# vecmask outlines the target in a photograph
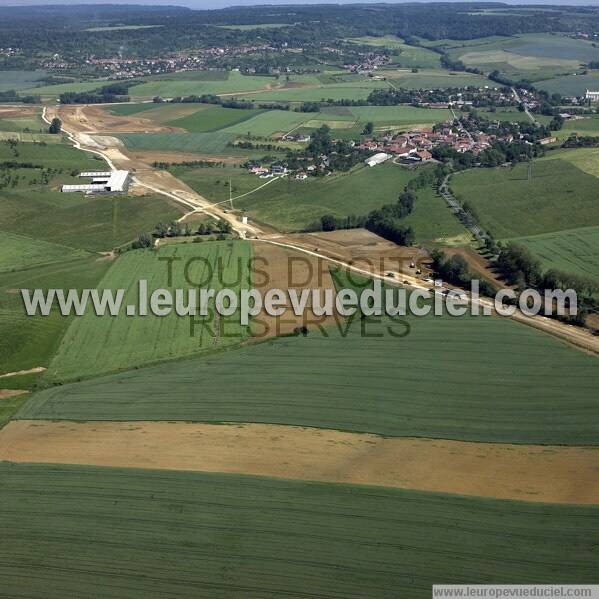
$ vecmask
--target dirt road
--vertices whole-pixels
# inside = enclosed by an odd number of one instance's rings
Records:
[[[120,168],[133,171],[135,183],[178,202],[191,211],[202,212],[216,219],[222,219],[230,223],[233,229],[242,238],[250,237],[323,259],[363,275],[384,279],[390,284],[396,283],[382,272],[375,272],[354,266],[345,259],[338,259],[317,248],[308,248],[305,243],[292,236],[280,235],[267,235],[260,227],[253,223],[243,224],[236,215],[226,211],[218,204],[212,203],[194,191],[167,171],[161,171],[140,160],[133,160],[122,152],[122,145],[118,139],[109,135],[98,135],[89,133],[95,129],[90,123],[90,113],[87,109],[97,110],[97,106],[86,106],[55,105],[44,107],[42,117],[48,124],[55,115],[63,121],[63,129],[75,147],[91,152],[104,158],[112,170]],[[586,351],[599,355],[599,338],[593,336],[587,331],[546,318],[537,316],[531,317],[518,312],[512,318],[517,321],[542,330]],[[398,271],[394,273],[411,288],[432,290],[432,286],[415,277]],[[493,312],[494,306],[490,300],[480,299],[480,304]]]
[[[222,219],[229,222],[234,230],[243,238],[261,233],[260,229],[252,224],[244,224],[234,215],[225,211],[218,205],[210,202],[168,172],[159,170],[141,160],[135,160],[124,154],[121,142],[113,136],[94,133],[96,124],[90,117],[89,108],[95,114],[97,107],[58,105],[44,107],[42,117],[49,124],[54,117],[60,118],[63,124],[62,128],[76,148],[93,153],[102,157],[112,169],[131,170],[135,183],[156,193],[161,194],[183,205],[191,211],[203,212],[218,220]]]

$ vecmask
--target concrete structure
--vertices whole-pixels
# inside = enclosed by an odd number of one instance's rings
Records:
[[[113,171],[92,171],[80,173],[79,177],[92,179],[91,183],[86,184],[68,185],[63,185],[61,191],[65,193],[75,192],[92,193],[123,193],[127,192],[130,181],[130,175],[129,171],[121,170]]]
[[[542,145],[547,145],[553,143],[555,143],[557,140],[558,139],[554,136],[550,136],[550,137],[543,138],[539,140],[539,143]]]
[[[599,91],[592,91],[588,90],[587,89],[585,98],[592,101],[593,102],[599,101]]]
[[[369,167],[373,167],[384,162],[390,158],[391,158],[391,155],[386,153],[381,152],[373,155],[365,160],[365,162]]]

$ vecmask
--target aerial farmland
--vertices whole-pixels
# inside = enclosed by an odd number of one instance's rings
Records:
[[[434,4],[203,6],[128,5],[0,6],[0,587],[0,597],[103,597],[417,599],[439,596],[436,585],[455,585],[460,594],[532,591],[597,590],[599,524],[599,184],[599,11],[593,7]]]

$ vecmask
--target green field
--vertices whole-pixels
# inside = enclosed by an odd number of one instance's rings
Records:
[[[408,106],[364,106],[362,107],[351,107],[351,112],[356,118],[365,123],[370,121],[374,123],[375,127],[392,126],[392,125],[408,127],[412,125],[427,124],[434,124],[449,120],[453,117],[448,109],[431,109]]]
[[[594,391],[599,381],[596,358],[570,348],[550,336],[500,317],[409,316],[396,323],[375,318],[329,329],[327,338],[314,329],[306,338],[283,338],[223,353],[52,388],[36,393],[16,417],[25,419],[96,420],[168,420],[214,422],[259,422],[316,427],[387,435],[509,443],[595,445],[599,443],[599,399]]]
[[[517,238],[512,241],[524,244],[541,260],[545,269],[555,269],[565,272],[586,276],[599,281],[599,227],[595,226],[557,232],[528,237]]]
[[[406,44],[403,39],[392,35],[387,35],[379,37],[366,36],[355,38],[348,40],[358,43],[387,48],[391,50],[399,50],[400,54],[392,54],[391,59],[392,63],[404,67],[408,67],[435,68],[440,66],[440,55],[437,53],[425,48],[417,47]]]
[[[26,143],[30,143],[35,142],[45,144],[54,144],[52,145],[60,144],[62,141],[60,136],[50,134],[42,133],[16,132],[0,131],[0,141],[11,140],[15,140]]]
[[[168,245],[157,251],[140,249],[120,256],[99,284],[98,289],[125,290],[121,313],[117,316],[96,316],[90,308],[84,316],[75,319],[64,337],[47,373],[49,380],[65,380],[132,368],[161,360],[166,360],[229,347],[240,342],[248,336],[248,329],[239,324],[239,316],[221,317],[218,322],[212,316],[196,317],[197,327],[192,331],[189,316],[179,316],[173,311],[170,315],[159,317],[148,311],[148,315],[128,316],[125,312],[125,305],[138,305],[138,282],[143,279],[147,281],[148,295],[157,289],[189,289],[195,286],[218,290],[225,287],[238,291],[249,284],[248,262],[250,255],[250,245],[242,241]],[[169,282],[167,261],[170,257],[177,261],[172,269],[173,277]]]
[[[48,127],[41,119],[41,112],[36,115],[30,117],[3,119],[5,118],[0,118],[0,131],[8,131],[21,132],[26,131],[47,133]],[[58,136],[54,136],[56,137],[61,138]]]
[[[236,71],[232,71],[226,79],[211,80],[201,79],[186,79],[174,77],[170,79],[150,80],[142,84],[130,88],[129,92],[132,97],[142,97],[151,98],[156,96],[167,97],[210,94],[238,93],[266,89],[270,86],[276,85],[280,82],[275,77],[259,76],[246,76]]]
[[[463,87],[472,86],[479,87],[488,86],[492,87],[497,85],[483,76],[464,72],[451,72],[444,70],[436,70],[422,70],[417,73],[413,73],[409,70],[392,72],[385,72],[389,79],[389,83],[393,86],[400,88],[411,89],[427,89],[453,87]]]
[[[144,103],[121,104],[113,106],[107,105],[104,110],[120,116],[139,116],[139,118],[148,119],[154,122],[162,124],[170,124],[170,122],[194,115],[200,112],[207,111],[215,107],[214,105],[199,103],[144,102]]]
[[[137,133],[119,134],[118,136],[129,149],[138,150],[154,150],[188,152],[224,154],[229,152],[228,144],[236,140],[237,134],[221,131],[207,133]]]
[[[36,265],[41,265],[86,256],[87,252],[32,238],[26,237],[5,231],[0,231],[0,272],[15,270]]]
[[[179,80],[196,81],[227,81],[231,73],[225,70],[194,70],[192,71],[186,71],[174,72],[152,75],[148,77],[148,81],[157,81],[166,80],[175,81]]]
[[[150,110],[156,109],[161,104],[157,104],[150,102],[144,103],[129,103],[109,105],[105,108],[109,112],[121,116],[127,116],[136,114]]]
[[[38,81],[46,76],[46,71],[40,70],[31,71],[17,70],[10,70],[8,71],[0,71],[0,92],[12,90],[19,91],[35,87],[35,86]]]
[[[599,204],[597,200],[597,178],[584,172],[572,164],[560,158],[535,161],[532,171],[532,179],[528,181],[528,165],[521,163],[514,168],[476,169],[453,176],[450,184],[459,199],[466,200],[474,206],[481,224],[498,239],[535,235],[586,226],[599,225]]]
[[[39,144],[28,143],[18,144],[13,150],[8,143],[0,143],[0,161],[7,161],[28,162],[47,167],[51,167],[57,169],[63,169],[69,172],[76,170],[97,170],[100,164],[106,164],[99,158],[76,149],[66,144],[53,145],[50,149],[45,144],[37,143]],[[60,139],[58,135],[51,136]]]
[[[29,90],[29,93],[40,95],[45,98],[57,98],[60,94],[70,92],[86,92],[94,90],[108,84],[110,82],[105,79],[95,79],[97,80],[85,81],[76,81],[68,83],[48,85]]]
[[[509,77],[515,79],[525,78],[539,83],[539,88],[548,89],[545,80],[578,71],[581,64],[599,59],[599,50],[589,42],[555,34],[534,33],[507,37],[493,37],[467,41],[441,40],[435,44],[448,52],[451,58],[460,60],[470,67],[477,67],[487,72],[497,69]]]
[[[402,220],[402,224],[411,226],[414,230],[417,243],[453,244],[457,241],[468,243],[470,234],[450,211],[446,203],[432,187],[420,190],[412,212]]]
[[[95,288],[111,264],[109,260],[99,258],[93,257],[70,260],[13,272],[0,273],[0,374],[25,369],[48,365],[71,319],[52,312],[48,317],[39,316],[29,317],[25,313],[19,289],[74,289]],[[0,379],[0,388],[27,388],[36,383],[39,375],[28,377],[17,377]]]
[[[491,121],[498,121],[519,122],[530,123],[531,121],[526,112],[520,111],[515,108],[512,109],[508,108],[501,108],[493,112],[482,109],[477,109],[476,112],[481,116]],[[551,121],[553,117],[545,115],[535,114],[534,116],[535,120],[543,124],[547,124]]]
[[[8,423],[12,418],[14,414],[23,404],[28,398],[28,394],[22,394],[17,396],[0,398],[0,429]],[[4,381],[1,378],[0,381]]]
[[[599,179],[599,147],[594,148],[582,148],[558,150],[555,155],[559,156],[560,159],[570,163],[582,171]]]
[[[588,116],[581,119],[567,120],[564,124],[560,133],[562,137],[567,137],[572,133],[577,133],[583,136],[595,136],[599,137],[599,115],[595,115],[591,116]]]
[[[0,549],[0,573],[5,594],[14,597],[93,597],[102,589],[102,595],[137,597],[279,598],[284,597],[392,597],[429,598],[433,583],[539,583],[593,583],[596,579],[595,537],[597,532],[598,508],[475,499],[379,488],[272,480],[257,477],[145,470],[0,463],[3,542]]]
[[[63,194],[57,191],[46,191],[41,187],[37,189],[24,188],[13,191],[12,189],[0,191],[0,213],[2,229],[41,240],[90,251],[103,251],[113,249],[137,238],[140,233],[153,230],[157,222],[174,220],[180,216],[181,211],[159,196],[97,196],[92,199],[81,194]]]
[[[244,99],[256,101],[278,101],[295,102],[318,101],[330,99],[335,100],[349,99],[360,100],[365,100],[374,89],[384,89],[389,87],[388,83],[384,81],[378,81],[366,79],[362,79],[352,83],[337,83],[317,86],[293,87],[264,91],[245,97],[242,95]]]
[[[362,215],[387,203],[395,202],[404,187],[417,173],[392,164],[384,164],[373,168],[359,165],[351,171],[324,178],[311,178],[302,182],[288,177],[278,179],[255,193],[234,201],[234,208],[244,210],[253,218],[284,230],[296,230],[308,226],[325,214],[331,213],[337,216]],[[195,169],[175,172],[179,177],[204,197],[216,201],[223,201],[229,198],[228,188],[222,185],[231,175],[236,197],[262,185],[266,181],[237,169]]]
[[[539,83],[538,87],[550,93],[558,93],[564,96],[580,96],[585,94],[586,90],[597,90],[599,87],[599,73],[596,71],[590,74],[584,75],[568,75],[545,80]]]
[[[297,126],[314,118],[312,114],[278,110],[270,110],[259,114],[250,119],[228,127],[224,132],[229,133],[234,133],[238,135],[246,135],[248,132],[256,136],[270,136],[276,133],[285,133],[296,128]]]
[[[42,168],[11,169],[12,181],[17,183],[0,190],[0,230],[72,248],[94,251],[109,250],[135,239],[140,233],[152,230],[158,222],[172,220],[180,215],[180,209],[170,204],[168,200],[157,196],[98,196],[91,198],[82,194],[62,194],[59,190],[60,184],[77,181],[76,175],[79,171],[104,169],[104,162],[64,144],[56,143],[51,145],[30,143],[21,143],[13,148],[5,143],[0,143],[0,161],[15,161],[31,163]],[[42,169],[53,169],[50,185],[41,183]]]
[[[200,110],[190,115],[174,120],[168,122],[169,125],[185,129],[191,133],[213,132],[228,127],[249,121],[254,117],[263,111],[257,110],[248,110],[224,108],[220,106],[212,106],[205,110]]]

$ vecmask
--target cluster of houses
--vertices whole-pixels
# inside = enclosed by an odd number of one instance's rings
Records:
[[[525,89],[521,88],[517,91],[521,102],[527,110],[531,111],[535,110],[539,107],[540,103],[538,98],[535,93]]]
[[[383,162],[381,154],[415,162],[421,162],[433,159],[430,151],[435,145],[434,135],[432,130],[419,130],[397,135],[393,134],[388,134],[376,139],[367,139],[356,145],[355,147],[360,150],[369,150],[377,153],[366,160],[366,164],[374,166]],[[379,160],[373,160],[378,156]]]
[[[307,134],[303,134],[299,133],[297,134],[292,133],[284,135],[281,139],[284,141],[305,142],[305,143],[310,142],[311,138],[311,136]]]
[[[392,157],[406,163],[417,163],[430,161],[433,157],[432,152],[433,148],[440,145],[447,145],[460,153],[471,152],[478,154],[484,150],[491,147],[494,142],[499,141],[511,142],[515,139],[511,134],[500,136],[479,132],[469,132],[454,123],[447,123],[433,130],[425,129],[398,134],[389,134],[376,139],[367,139],[355,146],[357,149],[375,152],[373,156],[369,157],[365,162],[368,166],[375,166]]]
[[[7,57],[12,57],[22,53],[22,50],[19,48],[9,47],[3,48],[5,47],[0,47],[0,56]]]
[[[386,65],[390,62],[390,58],[386,54],[370,53],[360,54],[361,62],[350,64],[345,64],[343,65],[345,69],[352,73],[364,72],[369,73],[378,69]]]
[[[251,165],[248,169],[249,173],[257,175],[261,178],[265,179],[274,177],[287,176],[289,173],[288,168],[284,165],[280,163],[276,163],[268,167],[264,167],[260,165],[255,164]]]
[[[268,44],[248,45],[225,47],[212,47],[194,50],[193,53],[183,53],[167,58],[145,59],[132,59],[119,56],[108,58],[100,58],[91,56],[83,61],[86,65],[95,67],[106,75],[108,79],[125,79],[143,76],[176,72],[193,71],[206,67],[210,59],[228,56],[241,56],[275,49]],[[54,56],[45,60],[42,66],[47,69],[64,70],[77,65],[72,62],[63,59],[56,53]]]
[[[433,148],[444,144],[459,153],[471,152],[477,155],[499,141],[510,143],[516,138],[510,133],[505,134],[477,131],[466,131],[459,121],[443,123],[432,128],[425,128],[404,133],[390,133],[375,138],[365,139],[358,143],[348,142],[349,146],[356,150],[373,153],[363,161],[370,168],[392,159],[407,165],[427,162],[433,160]],[[303,170],[291,173],[285,165],[278,163],[265,167],[255,164],[249,165],[249,172],[263,178],[292,175],[299,180],[307,179],[309,175],[319,174],[332,175],[328,157],[323,155],[320,164],[311,164]],[[556,142],[556,137],[548,137],[538,141],[543,145]],[[488,129],[499,128],[498,121]],[[297,136],[287,136],[287,139],[299,140]]]

